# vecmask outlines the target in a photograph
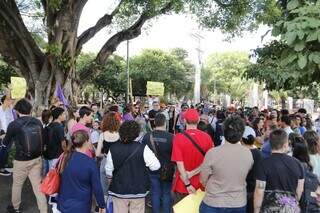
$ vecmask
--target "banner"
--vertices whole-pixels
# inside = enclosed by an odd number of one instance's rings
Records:
[[[25,97],[27,89],[27,84],[25,79],[20,77],[11,77],[11,98],[14,99],[20,99]]]
[[[156,82],[148,81],[147,84],[147,95],[152,96],[163,96],[164,94],[164,83],[160,82]]]
[[[199,207],[205,195],[205,192],[204,192],[199,189],[198,189],[196,193],[192,194],[190,194],[182,200],[176,204],[173,208],[174,209],[174,213],[199,213]]]

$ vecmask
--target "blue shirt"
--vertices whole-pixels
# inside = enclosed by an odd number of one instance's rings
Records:
[[[93,159],[82,153],[75,151],[67,163],[67,165],[61,175],[60,189],[58,197],[58,210],[64,213],[90,213],[92,205],[92,193],[95,195],[99,208],[105,208],[105,203],[99,174],[97,166]]]
[[[271,150],[271,146],[269,140],[268,140],[264,142],[263,145],[261,149],[262,157],[265,158],[269,157],[270,156],[272,152]]]

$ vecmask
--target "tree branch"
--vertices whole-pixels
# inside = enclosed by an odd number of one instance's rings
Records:
[[[98,20],[96,24],[92,27],[91,27],[86,30],[78,37],[77,48],[76,47],[78,55],[81,52],[82,46],[92,38],[102,29],[107,26],[111,24],[112,22],[113,17],[119,12],[121,6],[124,2],[124,0],[121,0],[119,4],[116,7],[111,14],[106,14]]]
[[[158,11],[154,12],[147,11],[143,12],[141,16],[139,17],[135,23],[128,28],[117,33],[110,38],[104,45],[99,52],[96,58],[90,67],[81,73],[80,74],[80,78],[81,82],[85,82],[89,80],[88,76],[92,76],[92,72],[94,72],[94,76],[99,74],[100,70],[98,69],[96,65],[104,65],[107,59],[112,53],[116,51],[116,49],[120,43],[126,40],[130,40],[137,37],[141,34],[141,29],[145,22],[150,19],[156,16],[163,14],[165,14],[171,10],[173,6],[173,1],[168,2],[163,8]]]
[[[6,62],[13,66],[22,68],[27,69],[32,73],[34,78],[37,73],[38,69],[41,65],[44,58],[44,55],[34,40],[24,24],[20,14],[19,10],[15,1],[13,0],[8,0],[6,1],[0,1],[0,8],[2,8],[0,11],[0,43],[3,43],[0,46],[0,52],[4,57]]]

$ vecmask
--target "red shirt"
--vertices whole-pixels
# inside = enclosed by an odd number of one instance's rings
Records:
[[[180,133],[174,137],[173,144],[172,156],[171,160],[175,162],[182,161],[184,165],[186,171],[191,171],[199,167],[203,163],[204,157],[201,153],[193,144],[187,137]],[[211,137],[206,133],[202,131],[195,129],[186,131],[205,152],[206,152],[213,147],[213,143]],[[173,192],[183,193],[184,194],[188,194],[188,193],[183,181],[181,180],[179,171],[177,170],[175,178],[173,182]],[[204,189],[200,182],[200,173],[190,179],[190,182],[195,189],[200,189],[198,188]]]

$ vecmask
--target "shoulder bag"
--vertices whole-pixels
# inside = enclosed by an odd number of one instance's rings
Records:
[[[181,133],[188,138],[197,149],[204,157],[206,153],[195,141],[188,133],[184,132]]]
[[[160,172],[160,179],[163,181],[170,182],[174,179],[173,178],[175,171],[175,165],[174,163],[170,161],[171,162],[161,165]],[[153,137],[152,133],[150,133],[150,142],[152,146],[152,148],[155,154],[159,161],[160,161],[160,158],[158,153],[157,150]]]

